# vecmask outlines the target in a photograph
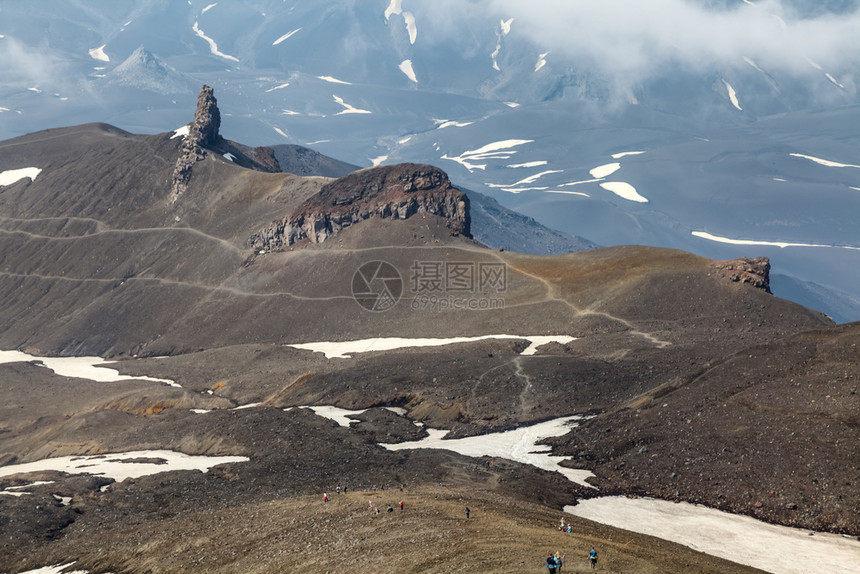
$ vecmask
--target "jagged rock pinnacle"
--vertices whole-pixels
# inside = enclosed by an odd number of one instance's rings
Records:
[[[187,188],[193,165],[205,157],[204,147],[213,147],[219,145],[222,141],[219,131],[220,127],[220,112],[218,108],[213,88],[207,85],[203,85],[199,94],[194,122],[189,126],[189,132],[183,141],[173,174],[170,199],[171,203],[175,202]]]

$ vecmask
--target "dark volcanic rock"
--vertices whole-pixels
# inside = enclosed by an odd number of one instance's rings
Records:
[[[444,218],[452,233],[470,236],[469,200],[465,194],[452,186],[446,174],[438,168],[417,164],[399,164],[355,172],[328,184],[286,218],[276,221],[252,236],[249,241],[254,248],[271,249],[308,239],[314,243],[320,243],[351,225],[373,217],[399,219],[406,219],[417,214],[430,214]]]
[[[277,172],[281,171],[273,150],[267,147],[252,148],[224,139],[219,133],[221,117],[213,89],[205,84],[199,94],[194,120],[189,126],[188,135],[183,138],[178,159],[174,168],[171,187],[170,202],[174,203],[187,189],[191,179],[193,165],[206,157],[206,150],[209,150],[240,166],[266,172]]]
[[[171,202],[175,202],[186,189],[190,180],[192,165],[204,157],[203,147],[217,145],[223,140],[219,134],[220,122],[220,115],[213,89],[209,85],[204,85],[199,93],[194,122],[189,127],[189,132],[183,141],[179,157],[174,170],[171,191]]]
[[[734,282],[748,283],[758,288],[763,289],[770,294],[769,274],[770,268],[769,258],[765,257],[751,258],[742,257],[737,259],[724,261],[716,261],[710,266],[717,270],[720,274]]]

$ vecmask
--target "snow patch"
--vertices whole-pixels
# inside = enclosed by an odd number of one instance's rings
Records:
[[[825,73],[825,76],[835,85],[842,89],[845,89],[845,86],[839,82],[829,73]]]
[[[440,158],[458,162],[471,172],[476,169],[486,170],[486,164],[476,164],[471,162],[492,159],[509,159],[517,152],[511,148],[535,141],[529,140],[510,139],[491,143],[475,150],[469,150],[464,152],[460,156],[450,157],[446,154]]]
[[[279,128],[277,127],[273,127],[274,131],[275,131],[280,135],[284,137],[289,139],[289,138],[288,134]]]
[[[282,109],[281,115],[302,115],[298,112],[292,111],[293,110]]]
[[[25,178],[30,178],[33,182],[42,170],[43,169],[34,167],[28,167],[12,170],[7,170],[0,173],[0,186],[7,186],[17,182],[18,181]]]
[[[90,57],[96,60],[107,62],[111,61],[109,57],[104,51],[106,44],[99,47],[91,49],[88,52]]]
[[[283,42],[301,30],[303,29],[300,27],[285,34],[274,41],[272,45],[274,46],[279,44]]]
[[[390,0],[390,2],[384,13],[385,20],[389,22],[390,16],[396,14],[398,15],[402,13],[402,0]]]
[[[507,20],[501,20],[500,25],[501,32],[504,37],[509,34],[511,30],[511,25],[515,18],[511,18]]]
[[[414,14],[410,12],[403,12],[402,15],[405,21],[406,26],[410,41],[410,44],[414,45],[417,38],[417,28]]]
[[[599,184],[602,188],[613,193],[622,198],[631,201],[643,203],[647,203],[648,199],[638,193],[634,187],[628,183],[624,182],[607,182]]]
[[[205,35],[205,33],[200,29],[197,21],[195,21],[192,28],[197,36],[206,41],[209,45],[211,54],[232,61],[239,62],[238,58],[221,52],[218,48],[217,43],[212,39]]]
[[[750,517],[735,515],[703,506],[644,498],[629,499],[620,495],[582,500],[575,506],[565,506],[564,511],[578,517],[676,542],[701,552],[771,572],[783,574],[803,574],[811,572],[824,572],[836,574],[848,574],[855,572],[860,559],[860,545],[856,540],[832,534],[811,532],[795,528],[767,524]]]
[[[580,185],[582,184],[598,182],[603,181],[603,178],[598,178],[596,179],[585,180],[579,181],[566,183],[559,185],[562,187]]]
[[[645,151],[630,151],[626,152],[622,152],[610,155],[614,159],[619,159],[628,156],[640,155],[646,153]]]
[[[742,108],[739,104],[738,98],[736,93],[733,87],[725,80],[723,80],[728,93],[729,98],[733,106],[742,112]]]
[[[752,67],[758,71],[762,73],[764,73],[764,71],[751,59],[745,56],[743,56],[743,60]]]
[[[435,119],[433,120],[437,125],[437,129],[441,129],[449,127],[465,127],[473,124],[475,122],[459,122],[451,120],[445,120]]]
[[[504,104],[505,105],[511,108],[517,108],[521,106],[522,105],[516,102],[503,102]]]
[[[360,109],[356,108],[349,104],[345,103],[343,99],[333,94],[333,100],[345,108],[345,109],[337,113],[336,115],[352,114],[371,114],[372,112],[368,110]]]
[[[88,574],[88,571],[78,570],[70,571],[66,569],[74,564],[74,561],[66,564],[58,564],[51,566],[47,566],[23,572],[20,574]]]
[[[344,81],[338,79],[331,76],[317,76],[318,79],[331,83],[333,83],[345,85],[352,85],[351,83]]]
[[[217,6],[217,3],[213,3],[208,5],[202,9],[201,14],[205,13],[214,7]]]
[[[291,84],[288,82],[286,82],[266,90],[266,93],[268,93],[281,89],[288,87]]]
[[[693,231],[691,235],[704,239],[716,242],[740,245],[749,245],[772,246],[783,248],[788,247],[820,247],[837,248],[853,250],[860,250],[860,247],[832,245],[824,244],[800,243],[791,242],[769,241],[750,240],[732,239],[715,235],[705,232],[697,231]]]
[[[349,410],[331,406],[307,406],[297,408],[306,408],[311,410],[317,415],[331,420],[335,422],[340,426],[348,428],[352,422],[356,422],[349,416],[356,416],[361,414],[368,409],[354,410]]]
[[[589,171],[590,175],[594,178],[604,178],[616,172],[621,167],[620,163],[616,162],[599,166]]]
[[[536,72],[538,71],[546,65],[547,61],[546,60],[546,56],[551,52],[547,52],[540,54],[538,60],[535,65],[534,70]]]
[[[405,74],[413,83],[418,83],[418,81],[414,71],[412,62],[410,59],[406,59],[399,64],[399,68],[401,72]]]
[[[546,170],[523,179],[513,184],[509,187],[514,187],[525,184],[532,183],[544,176],[555,173],[560,173],[564,170]]]
[[[594,476],[590,471],[573,469],[560,466],[559,462],[568,457],[550,455],[551,446],[536,444],[545,438],[565,435],[583,418],[579,416],[568,416],[509,431],[456,439],[444,440],[448,432],[428,428],[429,436],[421,440],[394,444],[382,444],[386,449],[394,451],[398,450],[428,448],[449,450],[469,457],[487,457],[502,458],[530,465],[544,470],[558,472],[574,483],[591,488],[596,488],[587,482],[587,478]]]
[[[65,472],[71,474],[89,474],[108,477],[120,482],[128,478],[137,478],[163,472],[179,470],[198,470],[205,472],[217,465],[228,463],[247,462],[250,458],[242,456],[195,456],[168,450],[145,450],[139,451],[82,456],[72,456],[49,458],[27,463],[0,466],[0,476],[7,476],[25,473],[50,471]],[[134,459],[158,459],[158,462],[140,462]]]
[[[233,163],[236,158],[232,153],[228,152],[223,154],[223,157],[227,159]]]
[[[574,195],[586,197],[591,197],[588,193],[578,192],[563,190],[550,190],[548,189],[544,191],[547,193],[565,194],[570,195]]]
[[[790,156],[806,159],[825,166],[832,167],[843,167],[860,168],[860,165],[849,164],[845,164],[823,159],[811,156],[795,153],[791,153]]]
[[[540,160],[542,161],[537,161],[529,162],[518,164],[510,164],[505,167],[512,168],[525,168],[538,167],[543,166],[548,164],[548,162],[544,160]]]
[[[323,353],[326,358],[351,358],[350,354],[418,347],[432,347],[460,343],[465,343],[490,339],[513,339],[528,340],[531,344],[520,354],[525,355],[534,355],[538,347],[553,342],[565,344],[576,339],[570,336],[529,336],[507,335],[502,334],[471,337],[437,338],[402,338],[398,337],[376,338],[338,342],[316,342],[286,345],[294,348]]]
[[[189,135],[190,128],[190,124],[189,124],[174,130],[173,134],[170,139],[173,139],[177,137],[185,137]]]
[[[103,367],[102,365],[114,363],[116,361],[108,361],[100,357],[40,357],[27,354],[20,351],[0,351],[0,364],[20,362],[36,362],[61,376],[87,379],[98,382],[114,382],[128,380],[142,380],[163,383],[176,387],[181,387],[172,380],[142,376],[121,375],[117,370]]]
[[[380,164],[385,161],[390,157],[387,155],[382,155],[375,158],[371,158],[372,165],[375,167],[380,165]]]

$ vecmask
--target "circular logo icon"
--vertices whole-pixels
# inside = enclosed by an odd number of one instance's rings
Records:
[[[361,265],[354,274],[352,280],[352,292],[354,300],[365,309],[376,312],[384,312],[394,307],[401,297],[403,290],[403,282],[399,271],[390,263],[383,261],[373,261]]]

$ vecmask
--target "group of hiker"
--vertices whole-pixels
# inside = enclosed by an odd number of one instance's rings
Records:
[[[546,567],[550,574],[559,574],[562,572],[564,555],[561,555],[558,551],[553,554],[549,554],[546,560]],[[598,558],[596,549],[592,546],[588,557],[591,568],[595,570]]]
[[[372,499],[368,501],[370,510],[377,514],[381,513],[379,506],[374,505]],[[393,507],[388,503],[386,512],[393,512]],[[403,511],[404,509],[404,502],[401,500],[399,503],[400,510]]]

